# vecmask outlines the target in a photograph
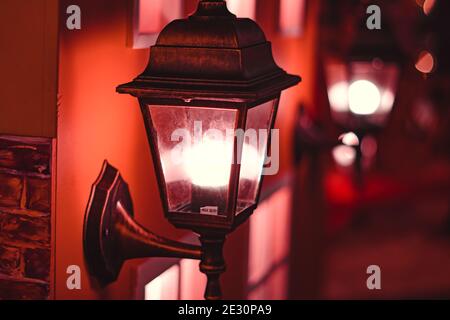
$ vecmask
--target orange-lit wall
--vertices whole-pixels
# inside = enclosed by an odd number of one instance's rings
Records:
[[[317,113],[318,106],[315,105],[315,99],[314,92],[316,84],[317,66],[317,33],[318,11],[320,5],[320,1],[307,1],[306,12],[304,19],[304,33],[300,36],[285,36],[279,33],[277,21],[287,17],[277,17],[279,12],[279,0],[258,0],[257,21],[264,30],[267,38],[271,41],[275,60],[281,67],[290,73],[297,74],[302,77],[302,82],[295,87],[283,92],[281,99],[275,127],[280,129],[280,173],[284,172],[292,167],[293,148],[292,144],[293,132],[296,117],[296,113],[300,104],[303,103],[313,114]],[[265,182],[270,182],[275,177],[269,177]]]
[[[0,72],[1,76],[0,85],[0,133],[13,135],[43,137],[56,137],[56,99],[57,77],[57,60],[58,0],[25,1],[3,0],[0,3],[0,20],[2,24],[0,31]]]
[[[135,207],[136,218],[140,223],[164,235],[173,237],[180,236],[181,232],[174,229],[164,220],[156,182],[146,139],[144,127],[136,99],[115,93],[115,88],[118,84],[127,82],[143,70],[148,58],[148,50],[134,50],[126,47],[127,17],[127,0],[113,0],[92,1],[85,0],[77,2],[82,12],[82,30],[70,31],[65,28],[65,20],[61,21],[60,38],[59,92],[60,102],[58,121],[57,161],[56,248],[56,298],[130,298],[131,282],[129,268],[134,262],[126,264],[118,282],[102,291],[91,286],[83,259],[82,244],[82,234],[83,218],[89,196],[91,185],[99,174],[103,160],[106,159],[120,170],[125,180],[129,183]],[[66,289],[66,267],[72,264],[78,264],[82,269],[82,291]],[[65,16],[64,11],[71,1],[61,1],[61,17]]]
[[[56,217],[56,299],[131,298],[133,289],[133,269],[140,261],[126,262],[117,282],[104,289],[93,286],[89,280],[83,258],[82,245],[82,233],[83,219],[91,187],[99,172],[104,158],[118,168],[129,185],[134,202],[136,219],[146,227],[168,237],[179,238],[185,233],[175,229],[164,219],[151,159],[147,144],[144,127],[137,102],[133,97],[115,94],[115,86],[130,80],[144,69],[148,58],[149,50],[136,50],[126,47],[128,10],[126,0],[78,0],[82,13],[82,29],[73,31],[65,29],[65,19],[60,20],[59,86],[59,100],[57,154]],[[301,85],[283,94],[277,125],[281,130],[281,158],[282,172],[291,166],[291,134],[297,107],[301,99],[312,101],[311,91],[313,87],[315,15],[309,16],[305,35],[301,38],[286,38],[276,35],[273,10],[278,5],[276,0],[258,0],[257,20],[265,30],[268,38],[272,40],[275,58],[280,65],[291,73],[301,74],[304,80]],[[230,236],[224,249],[229,268],[223,279],[225,298],[245,298],[245,293],[248,249],[242,244],[248,242],[248,223]],[[74,263],[82,268],[82,290],[70,290],[66,289],[66,267]],[[63,0],[60,5],[60,18],[65,16],[65,9],[72,2]],[[186,4],[186,10],[192,9],[196,1],[188,0]],[[312,7],[316,6],[316,1],[310,1]]]

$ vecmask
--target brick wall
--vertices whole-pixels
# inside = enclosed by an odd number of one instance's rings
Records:
[[[50,223],[51,201],[51,151],[52,145],[50,139],[0,136],[0,299],[47,299],[49,295],[49,287],[51,244],[51,227]]]

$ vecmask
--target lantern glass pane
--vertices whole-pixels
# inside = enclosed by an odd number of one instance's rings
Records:
[[[237,207],[236,211],[238,214],[247,208],[256,203],[260,185],[263,168],[266,157],[269,136],[275,107],[278,102],[278,98],[255,107],[248,110],[247,115],[245,131],[242,136],[237,133],[238,141],[238,146],[242,146],[241,158],[240,162],[241,166],[239,179]]]
[[[332,113],[344,113],[349,111],[348,102],[348,76],[345,64],[335,61],[329,61],[326,66],[326,70],[327,88],[329,101]]]
[[[151,119],[152,141],[151,148],[157,148],[155,153],[160,158],[153,161],[160,161],[161,189],[165,191],[167,208],[170,212],[224,216],[228,210],[228,197],[232,162],[234,147],[234,131],[237,120],[237,111],[229,109],[208,108],[177,106],[147,105]]]

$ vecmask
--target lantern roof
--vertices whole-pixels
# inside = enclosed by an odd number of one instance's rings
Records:
[[[387,18],[382,21],[381,29],[376,29],[370,30],[366,25],[366,17],[365,17],[359,21],[355,42],[350,49],[349,54],[350,60],[371,60],[375,58],[378,58],[386,62],[392,62],[401,65],[405,61],[405,56],[396,39],[394,31]]]
[[[151,47],[148,65],[142,74],[129,83],[123,84],[117,87],[118,93],[128,93],[140,98],[155,99],[183,100],[187,101],[198,100],[217,100],[234,102],[249,103],[271,98],[281,91],[300,82],[300,77],[288,74],[277,65],[273,59],[271,45],[266,39],[262,30],[255,22],[247,18],[238,18],[228,11],[224,0],[201,0],[196,12],[188,18],[175,20],[168,24],[161,32],[155,45]]]

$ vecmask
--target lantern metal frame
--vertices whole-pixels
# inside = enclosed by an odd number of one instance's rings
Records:
[[[190,215],[170,210],[167,206],[167,194],[165,186],[164,175],[162,171],[161,157],[156,148],[151,148],[155,172],[157,173],[158,184],[160,188],[160,192],[166,218],[174,225],[179,228],[189,228],[198,233],[205,233],[205,231],[211,231],[212,227],[220,232],[230,232],[246,221],[256,208],[260,197],[262,182],[264,176],[261,176],[261,180],[258,186],[255,203],[238,213],[236,212],[237,200],[237,195],[239,184],[239,180],[240,164],[232,164],[230,176],[228,205],[226,216],[212,216]],[[245,122],[247,115],[247,111],[265,102],[275,100],[270,119],[270,127],[274,127],[279,101],[279,94],[278,97],[270,97],[254,106],[248,107],[238,110],[236,129],[245,129]],[[151,125],[151,119],[147,107],[148,100],[141,101],[141,109],[148,134],[149,144],[152,144],[151,137],[153,135]],[[180,102],[175,105],[189,107],[190,105]],[[235,140],[234,145],[235,149],[233,153],[233,158],[236,154],[237,145]],[[270,141],[270,132],[267,140]],[[227,106],[231,109],[236,109],[233,107]]]
[[[118,275],[123,261],[137,257],[170,256],[200,260],[200,271],[207,275],[205,299],[221,299],[221,293],[219,277],[225,270],[225,262],[222,253],[225,236],[247,220],[257,206],[262,182],[258,186],[256,202],[239,214],[235,214],[238,192],[240,164],[232,163],[229,188],[229,202],[232,208],[227,208],[227,217],[181,214],[169,211],[159,151],[152,141],[153,132],[148,105],[199,107],[230,109],[237,110],[237,122],[234,127],[245,129],[248,110],[275,99],[269,129],[273,128],[281,91],[300,83],[300,77],[288,74],[276,65],[272,55],[271,44],[266,39],[263,32],[255,22],[249,19],[238,18],[227,10],[225,0],[201,0],[195,13],[186,19],[174,20],[163,29],[155,45],[151,47],[150,59],[146,70],[132,81],[117,87],[117,92],[131,95],[138,98],[143,115],[165,215],[174,226],[191,230],[199,234],[200,247],[161,238],[146,230],[132,219],[133,213],[129,191],[117,169],[106,163],[92,190],[86,215],[84,239],[86,258],[92,274],[104,284],[114,281]],[[237,142],[235,137],[233,154],[236,154]]]

